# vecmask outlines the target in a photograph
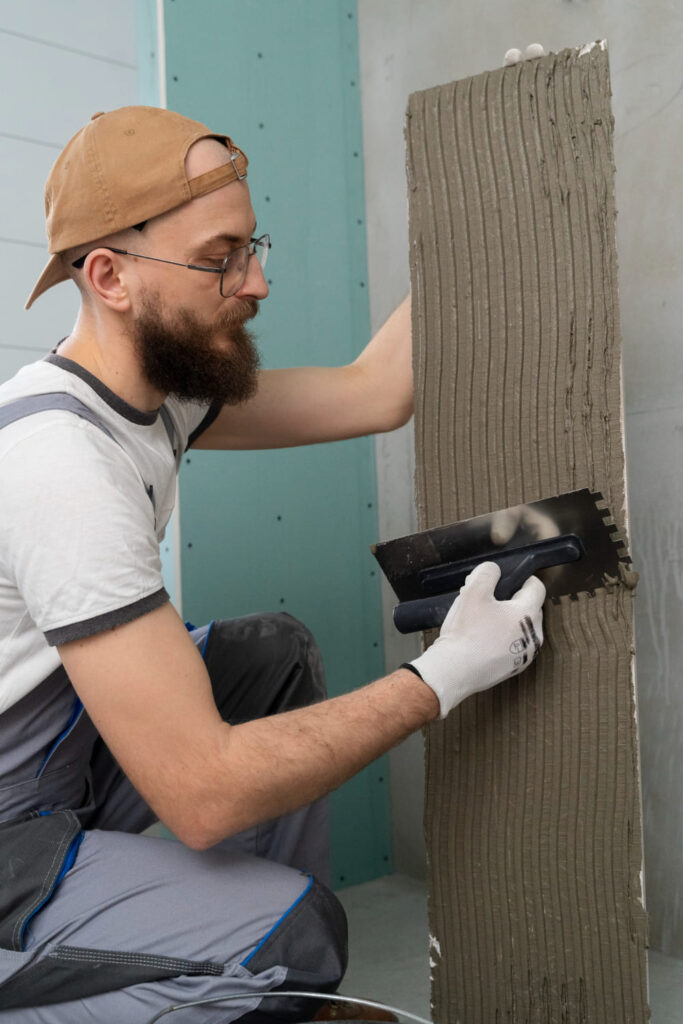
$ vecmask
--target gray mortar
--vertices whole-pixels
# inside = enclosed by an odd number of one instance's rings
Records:
[[[605,49],[598,44],[588,51],[570,50],[415,94],[410,99],[407,122],[410,247],[414,313],[418,519],[422,529],[584,487],[602,491],[623,536],[626,530],[613,184],[612,131],[608,61]],[[632,588],[616,586],[545,609],[546,644],[535,666],[522,677],[478,696],[427,732],[426,830],[428,848],[431,928],[442,954],[433,953],[433,1017],[440,1024],[640,1024],[646,1020],[646,920],[640,886],[642,851],[637,742],[632,673]]]

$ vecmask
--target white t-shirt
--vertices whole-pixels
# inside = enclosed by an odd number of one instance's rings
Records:
[[[49,676],[61,664],[55,645],[91,635],[135,619],[169,600],[162,581],[159,546],[174,505],[176,470],[183,452],[217,415],[220,408],[168,398],[164,404],[173,428],[175,452],[161,414],[141,412],[118,397],[78,364],[55,353],[25,367],[0,388],[0,406],[30,395],[62,391],[77,398],[90,408],[114,438],[94,424],[67,410],[40,411],[0,428],[0,714]]]

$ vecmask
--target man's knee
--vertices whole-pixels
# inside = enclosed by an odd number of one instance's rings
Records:
[[[312,703],[327,696],[324,667],[321,652],[312,633],[303,622],[286,612],[272,614],[272,618],[277,621],[277,629],[282,642],[291,653],[293,661],[302,665],[304,669],[304,675],[309,679],[306,703]]]
[[[288,973],[279,988],[333,992],[337,990],[346,970],[348,959],[348,941],[346,915],[339,901],[328,888],[312,877],[310,886],[286,917],[267,939],[243,965],[254,975],[276,966],[284,967]],[[298,1001],[289,997],[281,1001],[275,998],[264,1000],[260,1009],[270,1020],[274,1014],[278,1020],[298,1020],[309,1019],[308,1014],[314,1012],[310,1001],[304,1000]],[[258,1010],[252,1019],[261,1021]]]
[[[262,613],[231,620],[218,620],[213,623],[206,640],[203,656],[210,676],[217,705],[226,720],[235,723],[315,703],[326,696],[324,669],[320,652],[311,633],[305,625],[287,613]]]

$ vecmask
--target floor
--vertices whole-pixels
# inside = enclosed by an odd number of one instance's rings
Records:
[[[349,917],[350,943],[350,966],[342,988],[343,993],[378,1000],[429,1020],[428,931],[425,888],[422,882],[400,875],[393,875],[337,892]],[[649,952],[650,999],[653,1024],[683,1024],[683,962],[654,951]]]
[[[649,968],[650,1002],[652,1013],[652,1024],[681,1024],[683,1020],[683,961],[677,960],[655,951],[651,950],[649,954]]]
[[[429,1002],[428,931],[425,884],[402,875],[392,875],[336,892],[348,915],[350,956],[349,968],[341,988],[343,992],[384,1002],[429,1019]]]

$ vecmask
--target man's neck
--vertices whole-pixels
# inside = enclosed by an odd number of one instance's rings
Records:
[[[142,374],[137,356],[130,340],[119,331],[115,336],[103,332],[101,327],[90,324],[81,313],[72,333],[59,346],[58,354],[74,361],[91,373],[115,394],[141,412],[152,412],[159,408],[166,396],[148,383]]]

